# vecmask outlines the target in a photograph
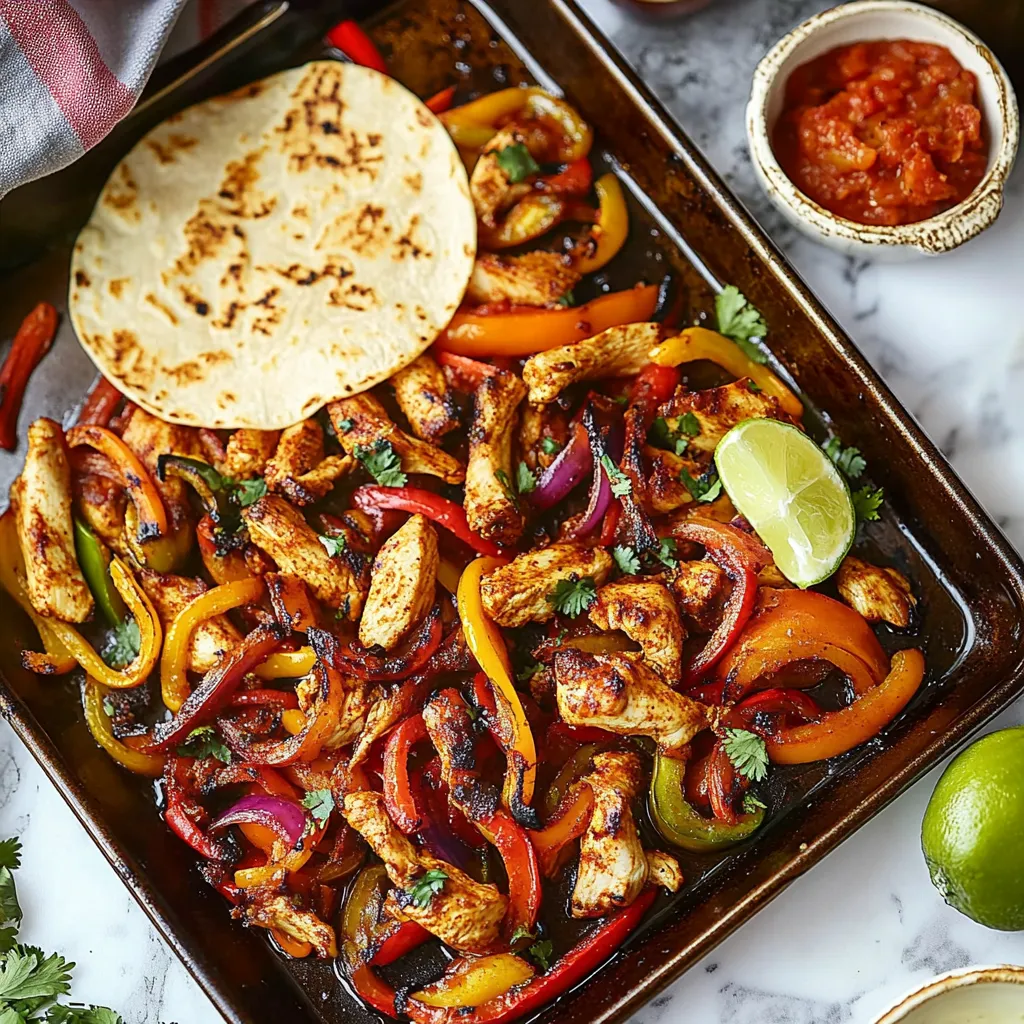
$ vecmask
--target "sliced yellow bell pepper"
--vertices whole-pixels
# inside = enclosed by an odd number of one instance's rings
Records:
[[[482,957],[457,960],[443,977],[412,994],[412,998],[428,1006],[442,1008],[470,1008],[479,1006],[506,993],[514,986],[524,983],[534,976],[535,971],[524,959],[511,953],[501,953]]]
[[[575,261],[575,269],[584,274],[594,272],[604,267],[621,249],[628,235],[629,220],[623,189],[614,174],[608,173],[598,178],[593,186],[599,200],[599,217],[591,231],[590,239],[580,244],[585,254]]]
[[[84,684],[82,696],[85,719],[91,734],[98,744],[118,763],[132,772],[153,778],[159,777],[163,771],[165,759],[163,755],[154,755],[135,750],[118,740],[114,735],[111,721],[104,709],[103,702],[106,692],[105,688],[91,677],[87,677]]]
[[[176,714],[192,691],[187,677],[188,651],[190,639],[196,628],[205,620],[228,611],[257,601],[263,595],[264,585],[260,577],[252,577],[215,587],[199,595],[178,613],[168,629],[161,662],[161,693],[164,704]]]
[[[312,669],[316,661],[316,655],[311,647],[305,646],[295,651],[285,652],[280,652],[270,656],[264,663],[255,670],[255,675],[264,680],[273,680],[283,678],[299,678],[308,674]]]
[[[536,745],[520,699],[514,685],[510,660],[502,635],[483,609],[480,590],[482,576],[507,563],[507,559],[484,556],[471,561],[464,570],[458,586],[457,599],[458,611],[468,648],[482,670],[493,684],[499,714],[506,717],[504,735],[511,737],[506,753],[508,760],[503,796],[506,806],[513,807],[518,797],[526,805],[530,805],[533,797],[537,765]]]
[[[803,406],[795,394],[767,367],[748,358],[732,340],[714,331],[700,327],[692,327],[684,330],[677,336],[669,338],[651,350],[650,361],[663,366],[673,366],[697,360],[708,360],[715,363],[737,378],[750,378],[765,393],[777,399],[782,410],[797,419],[803,415]]]

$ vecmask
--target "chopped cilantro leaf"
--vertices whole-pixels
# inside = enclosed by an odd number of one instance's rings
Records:
[[[515,184],[523,181],[540,170],[539,166],[524,143],[518,142],[498,150],[496,154],[497,163],[511,183]]]
[[[715,500],[720,496],[722,487],[721,482],[713,466],[698,478],[694,478],[685,467],[680,469],[679,478],[694,499],[699,502],[707,503]]]
[[[541,444],[542,451],[546,454],[551,455],[557,454],[562,449],[563,445],[553,437],[547,436],[542,439]]]
[[[445,871],[438,869],[430,869],[417,879],[413,883],[406,891],[413,904],[422,909],[429,905],[434,895],[441,892],[448,877]]]
[[[336,426],[337,433],[347,433],[354,427],[354,420],[350,418],[346,418],[339,421]]]
[[[226,764],[230,763],[232,758],[231,751],[217,733],[212,725],[205,725],[192,730],[181,745],[177,747],[177,754],[198,758],[215,757]]]
[[[536,940],[536,935],[528,930],[523,924],[518,924],[509,941],[510,945],[514,945],[522,939]]]
[[[735,770],[748,779],[756,782],[764,780],[768,773],[768,757],[764,738],[747,730],[735,728],[727,728],[723,742],[723,748]]]
[[[370,446],[356,446],[354,454],[368,472],[379,484],[389,487],[401,487],[407,483],[407,476],[401,469],[401,460],[390,442],[385,439],[379,439]]]
[[[308,791],[302,801],[302,806],[307,809],[319,825],[323,825],[327,821],[335,807],[335,801],[330,789],[319,789]]]
[[[510,502],[518,507],[519,500],[507,473],[502,469],[497,469],[494,474],[500,485],[506,497]]]
[[[744,795],[742,807],[745,814],[754,814],[759,810],[767,810],[767,805],[756,796],[749,792]]]
[[[674,538],[668,537],[659,538],[659,550],[653,555],[668,568],[673,569],[678,565],[678,561],[676,557],[677,551],[677,543]]]
[[[618,545],[612,548],[613,558],[619,570],[625,575],[634,575],[640,572],[641,564],[636,552],[630,547],[622,545]]]
[[[534,661],[525,665],[517,672],[516,679],[520,682],[527,682],[544,669],[540,663]]]
[[[856,517],[858,521],[876,521],[880,518],[878,512],[884,500],[884,493],[882,488],[872,489],[868,484],[851,493]]]
[[[139,653],[141,641],[140,633],[138,625],[134,618],[128,617],[114,627],[110,642],[103,652],[103,657],[107,664],[113,668],[120,669],[131,663]]]
[[[110,696],[104,696],[102,703],[102,707],[105,714],[110,718],[114,717],[116,710],[114,703]]]
[[[338,557],[346,550],[346,539],[344,535],[329,536],[321,535],[317,535],[320,542],[330,557]]]
[[[258,478],[243,480],[235,480],[231,478],[225,478],[225,483],[230,490],[237,504],[243,508],[250,506],[267,494],[267,486],[265,480]]]
[[[690,438],[698,436],[701,432],[700,422],[692,411],[688,411],[679,418],[678,431],[682,434]]]
[[[760,312],[748,302],[736,286],[730,285],[723,289],[715,299],[715,309],[719,333],[733,340],[749,359],[759,364],[767,361],[766,353],[753,339],[763,339],[767,332],[767,326]]]
[[[855,480],[861,476],[866,468],[866,463],[856,447],[843,447],[841,440],[834,436],[822,446],[823,450],[843,474],[851,480]]]
[[[551,960],[553,953],[553,944],[551,940],[546,939],[534,943],[527,951],[527,955],[537,963],[543,971],[548,971],[551,966]]]
[[[631,493],[632,488],[630,479],[615,464],[607,453],[601,456],[601,465],[609,481],[613,496],[621,498]]]
[[[546,600],[554,606],[555,610],[570,617],[578,616],[590,606],[596,598],[596,585],[593,577],[586,576],[576,580],[570,578],[559,580],[552,592],[547,595]]]
[[[747,378],[745,384],[749,392],[756,394],[761,393],[763,389],[751,378]]]
[[[526,494],[535,490],[537,483],[536,476],[525,462],[521,461],[517,465],[516,483],[516,487],[519,494]]]
[[[575,299],[573,291],[570,289],[557,300],[557,304],[564,307],[571,307],[575,305]]]

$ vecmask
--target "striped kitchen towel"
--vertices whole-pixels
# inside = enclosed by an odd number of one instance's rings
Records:
[[[103,138],[133,107],[153,68],[186,0],[0,0],[0,197],[17,186],[66,166]]]

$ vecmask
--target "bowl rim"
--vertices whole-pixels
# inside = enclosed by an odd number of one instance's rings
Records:
[[[809,17],[785,35],[768,51],[755,68],[746,115],[746,129],[753,162],[770,197],[826,239],[871,245],[912,247],[926,253],[940,253],[956,247],[974,237],[994,222],[1002,207],[1004,187],[1015,162],[1019,143],[1020,121],[1016,96],[1008,75],[989,47],[975,34],[949,15],[911,0],[853,0]],[[1000,139],[991,165],[979,185],[960,203],[928,219],[904,225],[865,225],[830,212],[802,192],[782,169],[772,148],[768,118],[768,103],[785,61],[812,35],[838,21],[861,17],[877,12],[907,13],[936,22],[954,32],[978,52],[988,66],[997,87]]]
[[[971,966],[948,971],[931,979],[923,985],[908,993],[874,1020],[872,1024],[900,1024],[910,1012],[948,992],[971,985],[989,983],[1003,983],[1024,985],[1024,967],[1009,964]]]

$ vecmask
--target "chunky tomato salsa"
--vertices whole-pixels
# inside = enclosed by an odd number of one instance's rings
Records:
[[[835,214],[863,224],[897,225],[923,220],[959,203],[973,191],[985,173],[987,157],[975,75],[962,67],[946,47],[904,40],[862,42],[834,49],[795,70],[787,80],[784,110],[774,129],[773,146],[783,170],[808,197]]]

